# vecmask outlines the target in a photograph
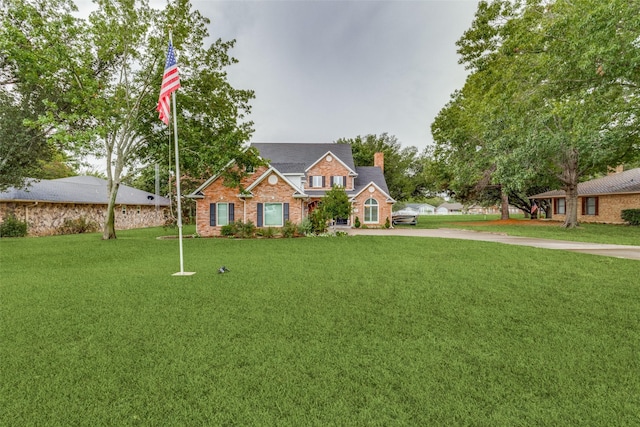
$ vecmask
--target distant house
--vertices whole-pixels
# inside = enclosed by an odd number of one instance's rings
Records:
[[[435,213],[435,207],[431,205],[426,203],[421,203],[423,204],[408,204],[402,209],[405,210],[410,210],[420,215],[433,214]]]
[[[461,214],[463,210],[463,205],[459,203],[443,203],[436,208],[435,213],[436,214],[442,215],[455,214]]]
[[[197,233],[202,236],[219,236],[223,226],[235,221],[251,222],[258,227],[281,227],[288,221],[298,224],[319,206],[326,193],[334,186],[340,186],[344,188],[352,205],[352,214],[347,218],[339,218],[339,223],[346,225],[354,224],[356,216],[361,224],[371,227],[380,227],[391,221],[393,200],[389,193],[383,173],[384,161],[382,153],[376,153],[373,167],[355,167],[351,145],[330,143],[260,143],[251,145],[258,150],[261,158],[268,162],[267,166],[258,167],[241,180],[245,192],[240,193],[237,188],[225,187],[222,171],[212,177],[187,197],[196,199],[196,217]],[[233,162],[226,167],[236,167]]]
[[[95,222],[101,229],[104,225],[108,200],[106,180],[90,176],[75,176],[73,177],[50,180],[30,180],[30,186],[23,188],[12,188],[0,193],[0,222],[9,215],[13,214],[16,218],[27,223],[29,235],[39,236],[56,234],[67,218],[73,220],[81,218]],[[169,199],[124,185],[120,185],[116,200],[115,221],[116,229],[127,229],[164,225],[166,211],[170,204]]]
[[[501,214],[501,207],[497,205],[491,206],[482,206],[474,204],[470,206],[465,211],[470,214]],[[514,206],[510,205],[508,207],[509,214],[517,214],[522,212],[522,210]]]
[[[625,223],[620,216],[623,209],[640,209],[640,167],[630,170],[614,173],[603,177],[578,184],[578,222]],[[566,193],[562,190],[553,190],[528,197],[532,200],[547,200],[552,207],[552,219],[562,221],[566,220]]]

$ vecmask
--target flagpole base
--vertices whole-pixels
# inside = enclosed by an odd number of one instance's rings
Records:
[[[190,276],[196,274],[195,272],[179,272],[172,274],[172,276]]]

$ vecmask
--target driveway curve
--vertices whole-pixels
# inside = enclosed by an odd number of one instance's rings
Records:
[[[394,236],[426,237],[443,238],[496,242],[507,244],[568,251],[584,253],[628,259],[640,260],[640,246],[591,243],[556,240],[514,236],[499,233],[443,228],[439,229],[420,229],[397,228],[393,229],[346,229],[350,235],[371,235]]]

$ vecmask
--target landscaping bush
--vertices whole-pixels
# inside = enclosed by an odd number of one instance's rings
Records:
[[[307,235],[312,234],[313,230],[313,227],[311,221],[308,217],[305,217],[299,225],[298,223],[297,229],[297,233],[301,235]]]
[[[228,224],[221,227],[220,234],[225,237],[233,237],[237,236],[238,232],[238,227],[237,223],[233,222]]]
[[[58,234],[64,235],[75,234],[79,234],[97,232],[99,228],[98,224],[96,222],[88,220],[84,217],[80,217],[75,219],[65,219],[63,223],[57,230]]]
[[[390,222],[389,217],[387,217],[385,222],[384,227],[386,229],[390,228]]]
[[[276,228],[272,227],[267,227],[265,228],[259,228],[256,233],[259,236],[266,238],[272,238],[276,237],[278,233],[277,232]]]
[[[0,225],[0,237],[25,237],[27,234],[27,223],[19,220],[12,214],[9,214],[5,219]]]
[[[296,224],[292,223],[291,221],[287,220],[281,230],[282,237],[288,238],[292,238],[296,236],[297,228]]]
[[[249,238],[253,238],[255,235],[256,228],[254,224],[250,221],[243,223],[240,219],[227,225],[221,227],[221,235],[226,237]]]
[[[359,219],[360,218],[356,216],[355,218],[354,225],[355,228],[359,228],[361,227],[361,223]]]
[[[249,220],[248,222],[244,223],[242,221],[238,221],[236,222],[238,226],[238,233],[236,236],[240,238],[252,238],[255,236],[256,228],[252,221]]]
[[[622,210],[621,215],[622,219],[631,225],[635,225],[636,226],[640,225],[640,209],[624,209],[626,210]]]

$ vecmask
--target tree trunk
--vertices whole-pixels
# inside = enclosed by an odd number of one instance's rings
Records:
[[[109,198],[107,208],[107,212],[104,226],[103,233],[102,240],[116,239],[115,224],[115,206],[116,198],[119,186],[119,183],[115,183],[109,187]]]
[[[566,218],[563,227],[568,228],[576,228],[579,224],[577,219],[578,205],[578,152],[573,148],[566,157],[561,179],[564,185],[564,190],[566,194]]]
[[[577,182],[574,186],[565,187],[566,197],[566,217],[564,222],[563,227],[568,228],[576,228],[579,224],[577,219],[578,203],[578,199]]]
[[[505,188],[503,187],[502,186],[501,193],[501,220],[507,220],[510,218],[509,213],[509,201],[508,194]]]
[[[545,218],[548,219],[552,219],[553,215],[552,210],[553,212],[553,202],[549,203],[546,201],[545,201],[540,205],[542,206],[545,213]]]

